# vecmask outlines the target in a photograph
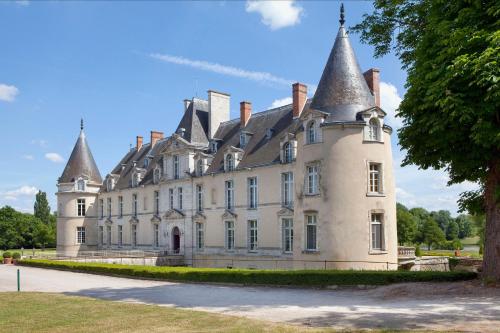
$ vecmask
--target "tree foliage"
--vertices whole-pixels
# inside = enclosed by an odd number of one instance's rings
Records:
[[[34,215],[47,225],[49,224],[50,220],[50,207],[45,192],[39,191],[36,195],[34,206]]]
[[[411,244],[414,242],[417,235],[418,230],[417,225],[417,220],[408,210],[403,204],[397,203],[397,228],[398,242],[400,245]]]

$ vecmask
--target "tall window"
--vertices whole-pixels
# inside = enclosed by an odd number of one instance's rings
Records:
[[[202,176],[203,174],[203,161],[204,160],[200,159],[197,162],[197,169],[196,167],[197,172],[196,172],[198,176]]]
[[[197,250],[202,250],[204,247],[204,233],[203,224],[198,222],[197,224],[196,222],[196,246]]]
[[[77,190],[80,191],[85,191],[85,181],[83,179],[79,179],[77,182]]]
[[[159,214],[159,208],[160,202],[159,195],[159,191],[154,191],[154,214],[158,216]]]
[[[196,206],[197,212],[202,212],[203,210],[203,189],[202,185],[196,185]]]
[[[122,225],[119,225],[117,226],[118,232],[117,231],[118,237],[118,245],[120,248],[123,244],[123,229]]]
[[[173,158],[173,171],[174,179],[179,179],[179,157],[178,155],[174,155]]]
[[[292,162],[293,158],[292,144],[290,142],[286,142],[283,146],[283,161],[284,163],[288,163]]]
[[[158,167],[154,169],[154,173],[153,178],[154,176],[153,180],[155,184],[159,183],[159,182],[161,178],[161,169]]]
[[[225,245],[227,250],[233,250],[234,248],[234,221],[226,221],[225,224]]]
[[[383,216],[381,213],[372,213],[371,216],[371,246],[373,250],[382,250],[384,245],[383,242],[383,230],[382,226]]]
[[[77,231],[76,240],[77,244],[85,244],[86,242],[86,231],[85,227],[77,227]]]
[[[154,224],[154,247],[159,247],[159,224]]]
[[[230,180],[225,182],[225,203],[226,209],[231,210],[234,208],[234,185],[232,180]]]
[[[118,212],[119,218],[122,218],[123,216],[123,196],[118,196]]]
[[[292,172],[288,172],[286,173],[282,173],[282,205],[285,207],[292,207],[293,205],[293,174]]]
[[[99,214],[101,219],[104,218],[104,203],[103,199],[99,199],[99,206],[100,214]]]
[[[369,166],[369,192],[372,193],[382,193],[381,178],[381,165],[377,163],[370,163]]]
[[[137,245],[137,224],[131,224],[131,242],[133,247],[136,247]]]
[[[252,209],[253,209],[257,208],[257,204],[258,200],[257,195],[258,192],[257,187],[257,178],[255,177],[251,177],[253,178],[248,178],[248,207]]]
[[[318,174],[319,168],[316,164],[311,166],[307,166],[306,171],[307,169],[306,186],[306,193],[309,194],[318,194],[319,192],[319,179]]]
[[[109,226],[106,226],[107,243],[107,246],[110,247],[111,245],[112,236],[111,231],[111,226],[107,225]]]
[[[253,251],[257,250],[258,236],[257,220],[249,220],[248,223],[248,249],[249,251]]]
[[[86,212],[86,204],[85,199],[77,199],[77,216],[81,217],[85,216]]]
[[[311,144],[316,142],[317,140],[317,135],[314,121],[311,121],[307,126],[307,143]]]
[[[225,164],[225,168],[227,172],[233,171],[234,169],[234,159],[232,154],[228,154],[226,155]]]
[[[104,243],[104,228],[103,226],[99,226],[98,234],[99,238],[99,244],[102,246]]]
[[[181,210],[183,209],[183,189],[184,188],[180,187],[178,189],[178,209]]]
[[[107,208],[108,218],[111,218],[112,214],[112,200],[110,196],[108,199],[107,197]]]
[[[317,250],[317,216],[315,215],[306,215],[306,250],[313,250],[311,251]]]
[[[137,194],[133,194],[132,197],[132,215],[137,218],[138,208]]]
[[[240,136],[240,148],[244,148],[246,145],[246,135],[245,133],[241,133]]]
[[[169,191],[169,209],[174,209],[174,189],[170,188]]]
[[[368,136],[369,140],[374,141],[379,141],[380,139],[379,126],[380,128],[378,120],[376,118],[372,118],[369,122]]]
[[[286,218],[282,219],[282,242],[283,252],[289,253],[293,251],[293,219],[289,218]]]

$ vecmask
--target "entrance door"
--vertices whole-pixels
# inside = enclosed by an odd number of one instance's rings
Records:
[[[180,251],[180,232],[178,227],[174,227],[172,231],[172,236],[173,252],[175,253],[179,253]]]

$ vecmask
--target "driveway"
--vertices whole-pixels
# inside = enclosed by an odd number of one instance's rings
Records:
[[[476,282],[399,284],[367,290],[328,290],[227,286],[165,282],[131,279],[8,265],[0,265],[0,291],[16,291],[16,269],[21,269],[21,291],[57,292],[69,295],[78,295],[110,300],[153,304],[221,313],[272,321],[311,326],[328,326],[340,329],[365,329],[376,328],[467,331],[476,332],[499,332],[500,322],[500,289],[481,288]]]

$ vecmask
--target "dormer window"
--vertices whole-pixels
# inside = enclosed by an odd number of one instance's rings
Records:
[[[232,154],[227,154],[225,158],[225,170],[226,172],[230,172],[234,170],[234,158]]]
[[[317,138],[316,127],[315,121],[310,121],[307,126],[306,133],[307,131],[307,143],[310,144],[315,143],[317,142]]]
[[[137,187],[139,184],[141,180],[141,176],[140,173],[137,172],[133,173],[132,178],[132,179],[131,183],[132,187]]]
[[[240,147],[243,148],[245,147],[247,142],[246,143],[246,139],[247,135],[245,133],[241,133],[240,136]]]
[[[294,158],[293,153],[293,149],[292,144],[289,140],[288,142],[284,143],[283,148],[283,162],[286,163],[291,163]]]
[[[108,192],[109,192],[113,190],[114,188],[114,179],[110,177],[107,179],[106,186]]]
[[[270,128],[268,130],[267,128],[266,135],[266,139],[269,140],[273,137],[274,131],[274,129]]]
[[[180,178],[179,161],[179,156],[178,155],[174,155],[173,158],[173,175],[174,179],[178,179]]]
[[[154,170],[153,175],[153,181],[156,185],[157,184],[160,182],[161,176],[161,169],[158,167],[157,166]]]
[[[199,159],[198,161],[197,159],[196,170],[196,175],[198,176],[202,176],[204,172],[204,170],[203,159]]]
[[[217,141],[212,141],[210,144],[210,149],[212,153],[216,153],[217,152],[217,148],[218,146]]]
[[[144,168],[148,168],[149,164],[149,159],[147,158],[145,158],[143,162],[143,166]]]
[[[77,182],[77,191],[83,191],[81,192],[85,191],[85,185],[86,185],[84,180],[83,179],[79,179]]]
[[[369,122],[368,131],[368,140],[373,141],[380,141],[380,126],[379,122],[377,118],[371,118]]]

